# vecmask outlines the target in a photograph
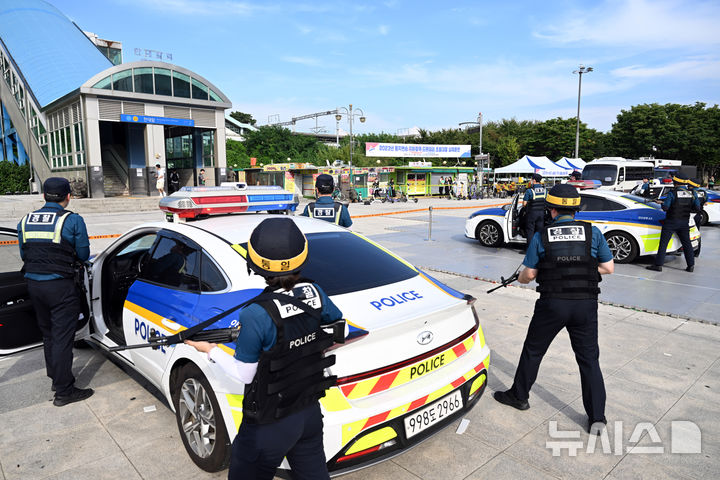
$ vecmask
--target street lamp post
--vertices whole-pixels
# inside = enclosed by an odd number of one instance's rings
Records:
[[[478,174],[480,177],[480,184],[482,185],[483,180],[484,166],[484,160],[482,152],[482,124],[483,118],[481,112],[478,113],[477,121],[473,122],[463,122],[459,123],[460,126],[469,125],[479,125],[479,145],[478,160],[479,158],[478,167]]]
[[[581,64],[577,70],[573,71],[573,74],[579,74],[578,93],[577,120],[576,127],[575,158],[579,158],[579,141],[580,109],[581,87],[582,75],[585,73],[589,73],[593,71],[593,67],[586,67]]]
[[[335,117],[338,122],[342,119],[342,112],[347,116],[349,125],[350,145],[350,166],[352,166],[353,146],[354,142],[353,137],[353,125],[354,117],[358,116],[361,123],[365,122],[366,118],[362,109],[356,107],[353,113],[353,105],[349,104],[349,109],[345,107],[340,107],[337,109],[337,113]]]

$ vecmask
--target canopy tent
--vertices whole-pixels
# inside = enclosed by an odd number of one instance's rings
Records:
[[[504,167],[498,168],[494,170],[494,174],[502,174],[523,173],[527,174],[536,173],[549,177],[561,177],[568,176],[572,169],[559,166],[554,163],[545,156],[539,157],[535,157],[526,155],[521,158],[512,164]]]
[[[564,157],[554,164],[563,168],[569,168],[572,170],[582,171],[586,163],[580,158],[570,158]]]

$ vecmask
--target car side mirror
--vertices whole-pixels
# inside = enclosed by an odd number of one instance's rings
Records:
[[[506,204],[502,206],[502,209],[506,211],[507,211],[511,208],[511,204]]]

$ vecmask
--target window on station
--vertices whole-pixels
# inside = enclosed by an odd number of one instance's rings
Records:
[[[133,73],[134,77],[134,85],[136,93],[154,94],[153,85],[153,71],[152,67],[144,67],[142,68],[135,68]]]
[[[92,88],[100,89],[104,89],[111,90],[112,88],[112,81],[111,76],[107,76],[95,84]]]
[[[119,72],[112,75],[113,90],[119,91],[132,92],[133,90],[132,74],[132,70],[125,70],[120,72]]]
[[[209,89],[210,100],[216,101],[218,102],[222,102],[222,100],[216,92],[215,92],[211,89]]]
[[[202,154],[204,167],[214,167],[214,151],[215,141],[214,130],[209,130],[202,133],[203,152]]]
[[[204,84],[192,77],[192,98],[195,99],[208,100],[208,87]]]
[[[158,68],[154,68],[155,86],[155,93],[158,95],[163,95],[172,96],[172,92],[171,71],[168,69]]]
[[[190,98],[190,78],[189,76],[176,71],[172,71],[173,79],[173,89],[175,97]]]

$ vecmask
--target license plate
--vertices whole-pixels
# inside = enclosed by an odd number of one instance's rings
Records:
[[[451,415],[463,408],[463,400],[460,390],[456,391],[442,398],[422,409],[405,418],[404,421],[406,436],[408,439],[420,433],[435,424],[442,421]]]

